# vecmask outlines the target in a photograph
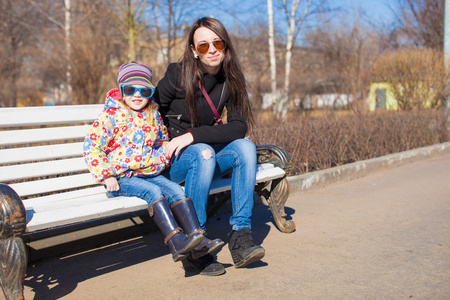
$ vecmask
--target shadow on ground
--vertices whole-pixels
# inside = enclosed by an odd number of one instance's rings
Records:
[[[70,253],[70,248],[66,251],[71,254],[63,257],[51,257],[29,264],[24,285],[31,288],[35,295],[34,299],[59,299],[69,294],[76,289],[79,283],[101,275],[148,261],[170,254],[168,247],[163,244],[163,235],[158,231],[154,230],[146,234],[95,249],[75,252]],[[254,207],[252,226],[253,237],[256,244],[262,244],[271,228],[267,223],[274,222],[272,215],[268,206],[259,202]],[[228,203],[209,219],[207,226],[209,238],[220,238],[227,242],[227,235],[230,230],[228,220],[231,214],[231,207]],[[267,266],[264,260],[253,264],[247,268],[257,268]],[[286,213],[290,216],[296,212],[292,209],[286,208]],[[225,268],[231,268],[232,264],[224,264]],[[226,244],[222,251],[229,251]]]

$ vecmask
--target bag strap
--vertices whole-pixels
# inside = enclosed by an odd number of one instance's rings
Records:
[[[199,87],[201,90],[215,116],[215,119],[217,123],[222,125],[223,124],[222,120],[210,98],[205,89],[202,85],[200,81],[199,82]]]

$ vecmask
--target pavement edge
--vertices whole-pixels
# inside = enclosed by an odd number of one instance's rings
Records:
[[[428,158],[439,155],[442,155],[450,153],[450,142],[444,142],[446,143],[437,144],[397,153],[344,165],[331,168],[324,170],[309,173],[293,176],[287,178],[291,191],[296,192],[300,192],[317,189],[338,181],[349,180],[359,178],[364,176],[371,172],[384,168],[393,167]]]

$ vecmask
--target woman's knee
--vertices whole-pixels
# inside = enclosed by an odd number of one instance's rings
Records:
[[[245,161],[249,162],[254,161],[256,162],[256,148],[255,144],[251,141],[247,139],[239,139],[232,142],[233,146],[238,158],[242,159]]]
[[[202,143],[191,145],[189,147],[189,154],[193,156],[197,161],[200,164],[205,164],[211,163],[209,164],[214,164],[215,160],[215,152],[213,148],[210,145]]]
[[[256,147],[254,143],[251,140],[243,138],[242,139],[238,139],[233,142],[236,142],[238,144],[240,149],[242,149],[247,152],[253,151],[256,152]]]

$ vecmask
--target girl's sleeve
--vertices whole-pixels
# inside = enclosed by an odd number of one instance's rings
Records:
[[[103,112],[93,124],[89,130],[84,141],[83,148],[83,155],[89,170],[96,181],[101,182],[108,177],[115,176],[116,174],[114,168],[110,165],[107,153],[108,146],[113,138],[113,124],[107,114]]]

